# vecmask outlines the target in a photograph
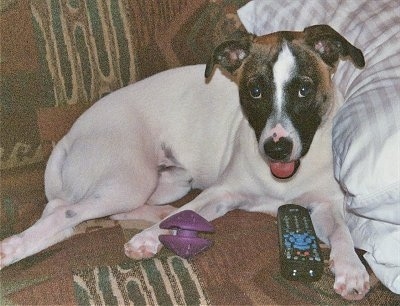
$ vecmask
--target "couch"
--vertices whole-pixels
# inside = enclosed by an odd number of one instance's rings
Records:
[[[114,90],[166,69],[189,64],[205,63],[214,46],[223,40],[240,35],[245,30],[236,10],[249,2],[244,0],[149,0],[82,1],[66,0],[7,0],[0,3],[1,59],[1,224],[0,239],[22,231],[38,219],[46,203],[43,182],[45,164],[52,147],[65,133],[77,117],[101,97]],[[132,235],[148,225],[145,221],[113,221],[107,218],[89,221],[77,227],[73,237],[52,247],[2,270],[0,275],[1,305],[108,304],[177,304],[182,305],[231,304],[341,304],[345,302],[332,290],[334,278],[325,261],[325,273],[320,281],[313,283],[302,283],[285,280],[279,273],[276,218],[259,213],[234,211],[213,222],[216,232],[209,237],[214,243],[210,249],[190,260],[185,260],[164,249],[152,260],[132,261],[124,255],[122,246]],[[369,268],[372,290],[361,303],[367,305],[399,304],[400,299],[379,280],[373,270]],[[196,190],[174,205],[181,205],[201,192]],[[328,246],[321,245],[327,260],[329,252]],[[358,250],[360,257],[367,251]]]

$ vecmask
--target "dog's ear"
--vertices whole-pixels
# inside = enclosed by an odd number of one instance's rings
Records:
[[[206,66],[205,77],[208,78],[212,73],[215,65],[219,64],[229,72],[231,73],[238,69],[241,65],[244,59],[249,55],[251,43],[251,39],[245,38],[247,39],[225,41],[215,48],[213,53],[211,57]]]
[[[365,64],[363,53],[357,48],[350,43],[341,35],[328,25],[314,25],[304,29],[304,39],[307,44],[316,51],[329,66],[334,68],[340,57],[345,57],[349,56],[358,67],[363,68]]]

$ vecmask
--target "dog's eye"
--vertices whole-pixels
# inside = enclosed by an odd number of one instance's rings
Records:
[[[262,87],[263,82],[262,78],[260,76],[256,76],[254,77],[249,79],[249,80],[247,84],[247,88],[249,92],[249,95],[254,99],[258,99],[262,98],[263,92],[263,85]]]
[[[302,83],[300,86],[298,93],[298,97],[300,98],[304,98],[308,96],[312,93],[313,89],[313,88],[312,84],[308,83]]]
[[[262,92],[259,86],[254,86],[250,88],[250,94],[252,98],[257,99],[261,98],[262,96]]]

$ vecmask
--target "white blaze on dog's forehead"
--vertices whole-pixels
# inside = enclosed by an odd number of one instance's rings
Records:
[[[273,73],[274,81],[276,89],[275,97],[276,109],[279,115],[281,111],[284,99],[284,87],[286,83],[290,80],[293,72],[295,68],[295,57],[294,57],[286,43],[284,43],[280,52],[277,60],[273,68]]]

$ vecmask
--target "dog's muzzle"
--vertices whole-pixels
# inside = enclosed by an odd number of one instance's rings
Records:
[[[289,160],[293,149],[293,141],[288,137],[280,137],[278,141],[271,137],[269,137],[266,141],[263,146],[265,155],[269,158],[269,164],[271,172],[274,176],[280,179],[284,179],[289,178],[295,174],[300,164],[300,160]]]

